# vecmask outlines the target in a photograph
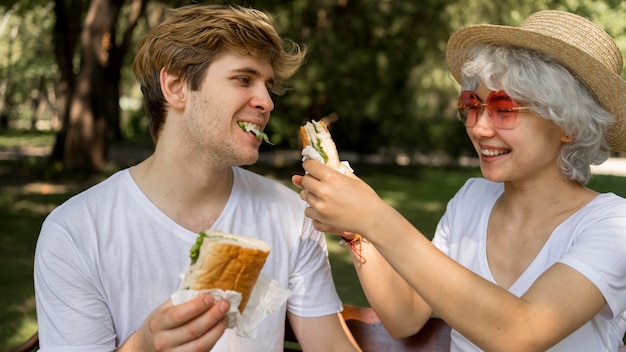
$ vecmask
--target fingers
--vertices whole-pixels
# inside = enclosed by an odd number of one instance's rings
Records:
[[[215,303],[214,297],[208,294],[203,294],[184,303],[174,306],[170,303],[168,308],[167,302],[166,305],[167,309],[166,314],[168,319],[164,319],[163,322],[162,328],[166,330],[175,328],[188,322],[202,314],[211,308]]]
[[[228,317],[224,316],[221,320],[214,324],[212,328],[202,335],[195,340],[190,343],[193,347],[189,350],[200,350],[207,351],[212,349],[225,331],[228,325]]]
[[[291,180],[293,185],[301,189],[303,188],[301,183],[303,176],[299,175],[293,175]]]
[[[220,300],[210,307],[209,310],[188,322],[180,332],[182,340],[189,343],[193,346],[192,350],[208,350],[214,346],[226,329],[228,325],[228,318],[225,314],[229,308],[229,302],[225,300]]]
[[[215,301],[211,295],[203,294],[187,302],[175,306],[169,301],[157,308],[146,320],[142,328],[143,342],[147,351],[158,350],[167,350],[188,344],[194,345],[193,350],[209,350],[223,334],[228,324],[228,318],[226,314],[230,306],[229,302],[225,300]]]
[[[308,159],[304,161],[303,161],[302,165],[304,170],[305,170],[306,174],[305,176],[312,176],[318,179],[320,179],[320,175],[325,171],[331,171],[336,172],[336,171],[320,162],[312,159]]]
[[[317,200],[317,198],[316,194],[312,192],[308,189],[302,189],[299,194],[300,194],[300,198],[306,202],[310,205]]]
[[[186,333],[190,339],[194,339],[205,334],[212,329],[222,321],[227,318],[225,314],[228,310],[229,306],[229,302],[225,300],[220,300],[211,305],[210,303],[208,309],[187,322],[184,326],[185,326]],[[205,303],[209,301],[205,299]]]
[[[341,234],[344,229],[338,229],[348,223],[352,223],[353,214],[345,213],[346,207],[352,207],[350,198],[352,198],[354,187],[359,184],[352,179],[357,178],[351,174],[353,173],[343,174],[332,169],[319,162],[312,160],[305,160],[302,165],[306,172],[304,176],[293,176],[292,181],[300,188],[299,197],[309,205],[304,212],[307,217],[313,220],[314,228],[319,231],[337,234]]]

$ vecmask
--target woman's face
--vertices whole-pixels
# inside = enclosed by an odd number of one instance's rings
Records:
[[[561,171],[557,163],[558,157],[562,144],[571,140],[556,124],[535,114],[527,109],[517,111],[517,121],[512,129],[503,129],[495,127],[487,112],[488,109],[484,109],[477,118],[474,126],[465,128],[480,159],[481,172],[485,178],[495,182],[532,180],[561,176]],[[488,95],[493,92],[480,83],[475,93],[482,103],[486,102]]]

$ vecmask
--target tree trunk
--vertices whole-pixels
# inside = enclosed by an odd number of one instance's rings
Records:
[[[62,162],[65,154],[65,142],[69,120],[70,99],[73,95],[76,75],[73,67],[74,53],[78,44],[78,36],[80,32],[80,24],[82,19],[83,7],[83,0],[70,0],[66,7],[64,0],[55,0],[54,12],[56,16],[53,36],[55,57],[59,68],[58,100],[57,98],[59,116],[61,123],[61,127],[57,135],[50,158],[51,163],[58,162]]]
[[[69,7],[64,6],[63,0],[57,0],[55,10],[57,21],[55,40],[57,47],[56,53],[60,68],[63,93],[67,106],[60,108],[64,123],[59,131],[51,159],[61,161],[65,170],[72,171],[97,172],[102,170],[107,160],[108,143],[111,138],[120,138],[119,125],[119,89],[123,59],[130,45],[132,34],[148,0],[132,0],[127,23],[119,46],[115,41],[119,15],[125,0],[91,0],[80,34],[80,67],[77,74],[73,73],[72,60],[77,41],[75,34],[72,42],[72,26],[77,30],[82,11],[76,12],[76,7],[80,7],[82,0],[73,0]],[[72,15],[66,11],[75,11]],[[64,33],[70,35],[65,38]]]
[[[99,171],[103,169],[105,164],[107,140],[106,135],[107,128],[106,107],[102,103],[107,91],[106,71],[109,64],[109,52],[111,48],[112,32],[122,1],[92,0],[86,16],[81,34],[81,66],[77,76],[74,92],[70,100],[69,118],[64,144],[63,163],[65,168],[70,170]]]

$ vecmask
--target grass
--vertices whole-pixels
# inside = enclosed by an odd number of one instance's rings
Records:
[[[15,160],[0,160],[0,235],[2,239],[0,246],[0,351],[8,349],[27,339],[37,329],[32,278],[34,247],[42,221],[52,209],[70,197],[102,179],[106,174],[87,179],[75,176],[61,177],[50,172],[40,158],[26,157]],[[395,207],[429,237],[433,234],[439,217],[443,214],[447,202],[468,177],[480,175],[477,169],[450,169],[413,166],[406,167],[394,166],[353,165],[359,175],[375,189],[384,200]],[[329,255],[338,292],[346,304],[368,305],[357,279],[347,250],[337,245],[336,237],[329,235]],[[0,134],[0,151],[28,146],[45,146],[52,144],[53,138],[50,134],[28,133]],[[626,198],[626,178],[611,176],[595,176],[589,187],[601,191],[611,191]],[[299,165],[280,167],[257,165],[249,168],[290,185],[291,174],[301,172]]]

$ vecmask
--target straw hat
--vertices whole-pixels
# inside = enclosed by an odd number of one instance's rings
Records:
[[[471,48],[478,44],[500,44],[531,49],[551,56],[569,70],[585,84],[602,107],[613,115],[617,119],[607,133],[607,140],[613,152],[626,151],[626,82],[620,78],[623,67],[622,56],[619,49],[611,37],[595,24],[577,15],[562,11],[548,10],[538,12],[530,16],[518,27],[512,27],[486,24],[469,26],[456,31],[450,38],[447,45],[446,54],[447,63],[452,74],[457,81],[461,83],[461,67],[469,58]]]

